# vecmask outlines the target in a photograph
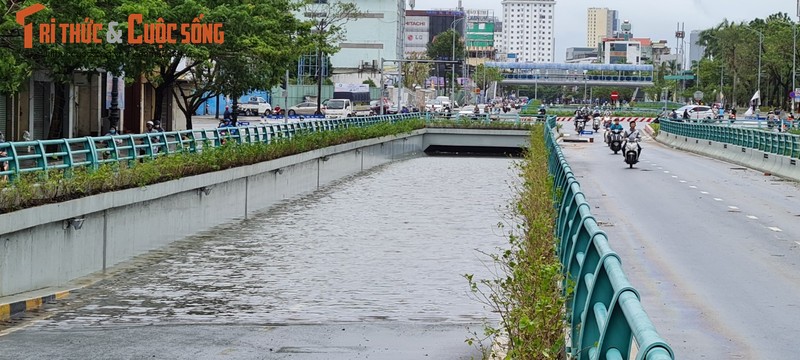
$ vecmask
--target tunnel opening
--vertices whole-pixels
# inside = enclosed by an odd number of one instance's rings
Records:
[[[524,148],[516,147],[496,147],[474,146],[454,146],[432,145],[425,150],[426,155],[433,156],[495,156],[512,157],[523,157]]]

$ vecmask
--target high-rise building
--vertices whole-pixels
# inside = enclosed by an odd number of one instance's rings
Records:
[[[556,0],[503,0],[503,39],[509,60],[514,59],[519,62],[554,62],[555,54],[554,27],[555,10]]]
[[[612,27],[611,32],[612,30],[612,35],[620,30],[619,12],[616,10],[609,10],[610,16],[612,19]]]
[[[689,42],[690,40],[689,53],[689,65],[697,61],[698,62],[703,58],[705,50],[705,46],[702,46],[697,43],[699,41],[701,30],[695,30],[690,32],[690,37]]]
[[[589,8],[587,15],[587,34],[586,43],[587,47],[594,47],[596,48],[603,38],[609,38],[614,36],[615,26],[619,26],[618,12],[607,8]]]

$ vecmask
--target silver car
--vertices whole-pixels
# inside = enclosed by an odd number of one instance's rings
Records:
[[[289,116],[300,115],[305,115],[307,116],[315,114],[317,110],[317,106],[316,102],[304,102],[289,108],[288,113]],[[325,113],[325,107],[321,105],[321,111],[324,116]]]

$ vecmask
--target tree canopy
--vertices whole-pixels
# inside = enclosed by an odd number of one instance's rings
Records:
[[[765,19],[755,19],[748,22],[734,23],[726,20],[714,27],[701,32],[698,44],[706,46],[704,58],[691,66],[698,78],[691,91],[699,90],[705,93],[707,99],[715,97],[721,91],[725,95],[726,103],[735,102],[739,105],[746,105],[756,90],[761,89],[761,105],[781,107],[789,107],[788,94],[792,91],[793,69],[793,21],[786,13],[778,13],[769,16]],[[759,41],[763,34],[763,40],[761,47],[761,84],[758,83]],[[720,89],[720,79],[723,85]]]
[[[465,55],[465,47],[463,39],[460,34],[459,34],[452,29],[450,29],[435,36],[433,40],[427,44],[427,56],[432,59],[437,60],[454,60],[463,59]]]

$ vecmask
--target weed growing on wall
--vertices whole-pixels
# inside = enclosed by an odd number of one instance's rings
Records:
[[[654,137],[657,137],[660,131],[660,124],[658,123],[650,123],[649,125],[653,130]]]
[[[565,298],[559,285],[563,280],[561,265],[556,253],[557,241],[554,236],[555,213],[552,178],[548,171],[548,151],[543,137],[544,125],[536,125],[531,132],[531,145],[523,161],[516,165],[522,181],[514,186],[517,196],[513,204],[507,207],[509,218],[498,226],[508,231],[509,247],[498,254],[490,254],[491,258],[500,271],[495,279],[476,279],[470,274],[465,275],[473,292],[479,299],[501,315],[502,323],[497,327],[487,326],[484,332],[486,336],[481,339],[477,334],[466,341],[471,345],[498,336],[507,337],[507,353],[505,357],[509,359],[565,359],[565,344],[563,314]]]

